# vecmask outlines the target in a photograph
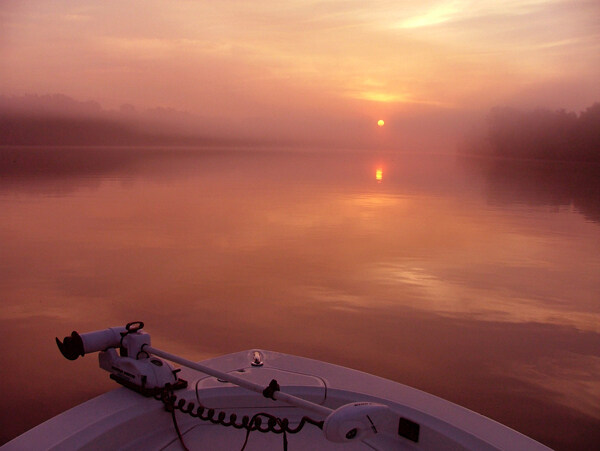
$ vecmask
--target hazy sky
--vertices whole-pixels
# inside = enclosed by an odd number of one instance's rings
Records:
[[[287,127],[301,133],[304,129],[359,127],[383,117],[391,128],[398,119],[426,114],[470,110],[484,110],[496,104],[581,110],[600,98],[600,3],[596,0],[521,0],[389,1],[339,0],[311,1],[287,0],[221,1],[102,0],[53,1],[3,0],[0,4],[0,95],[63,93],[79,100],[96,100],[109,109],[128,102],[139,108],[160,106],[171,107],[234,123],[248,120],[263,127]]]

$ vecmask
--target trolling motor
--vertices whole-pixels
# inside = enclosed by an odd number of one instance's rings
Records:
[[[56,337],[56,342],[60,351],[65,358],[73,360],[93,352],[99,352],[99,366],[110,373],[110,378],[121,384],[146,396],[151,396],[163,390],[167,384],[174,389],[187,387],[187,382],[177,377],[177,371],[171,364],[144,351],[144,346],[150,346],[151,342],[150,335],[142,330],[144,323],[139,321],[129,323],[124,327],[115,327],[83,334],[73,331],[69,337],[65,337],[62,342]],[[119,347],[119,354],[115,349]]]
[[[145,325],[140,321],[128,323],[125,327],[116,327],[83,334],[74,331],[62,341],[56,338],[57,346],[65,358],[72,360],[93,352],[99,352],[99,363],[101,368],[109,372],[111,379],[146,396],[156,395],[167,388],[176,389],[187,387],[187,382],[177,377],[178,370],[165,360],[168,360],[258,393],[268,398],[314,412],[326,419],[320,425],[327,440],[340,443],[367,440],[377,437],[382,439],[391,438],[393,447],[400,440],[407,439],[415,443],[419,441],[419,424],[402,417],[385,405],[371,402],[355,402],[333,409],[281,391],[278,382],[273,379],[267,388],[248,379],[194,362],[151,346],[150,335],[142,330]],[[228,423],[206,417],[211,421],[230,426],[235,423],[233,414]],[[198,413],[197,418],[204,419]],[[262,364],[254,367],[262,368]]]

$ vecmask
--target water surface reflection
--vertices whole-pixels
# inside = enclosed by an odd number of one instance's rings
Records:
[[[253,347],[263,347],[323,359],[374,373],[421,388],[492,417],[559,449],[586,448],[600,439],[598,364],[600,357],[600,278],[600,227],[584,209],[550,208],[543,204],[491,201],[487,175],[456,164],[452,157],[391,154],[256,150],[1,149],[0,205],[4,215],[0,231],[0,295],[3,302],[0,341],[10,371],[3,386],[2,441],[66,407],[112,387],[92,358],[66,363],[54,348],[53,336],[143,320],[159,346],[195,359]],[[25,399],[40,407],[32,414]],[[56,396],[56,386],[70,388]]]

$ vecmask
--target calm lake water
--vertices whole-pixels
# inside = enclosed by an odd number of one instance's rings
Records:
[[[557,449],[592,449],[600,442],[600,215],[599,170],[571,165],[514,164],[487,160],[460,160],[453,156],[307,150],[7,149],[0,149],[0,340],[3,364],[0,444],[67,408],[115,387],[92,355],[71,363],[57,352],[53,337],[122,325],[135,319],[144,321],[155,346],[198,360],[230,352],[257,347],[320,359],[370,372],[430,392],[500,421]]]

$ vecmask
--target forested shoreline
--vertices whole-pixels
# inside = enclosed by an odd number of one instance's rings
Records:
[[[475,136],[470,136],[460,149],[464,153],[480,155],[490,155],[506,158],[565,161],[600,162],[600,103],[597,102],[578,114],[564,110],[553,111],[544,109],[525,111],[509,107],[495,107],[488,113],[486,131]]]

